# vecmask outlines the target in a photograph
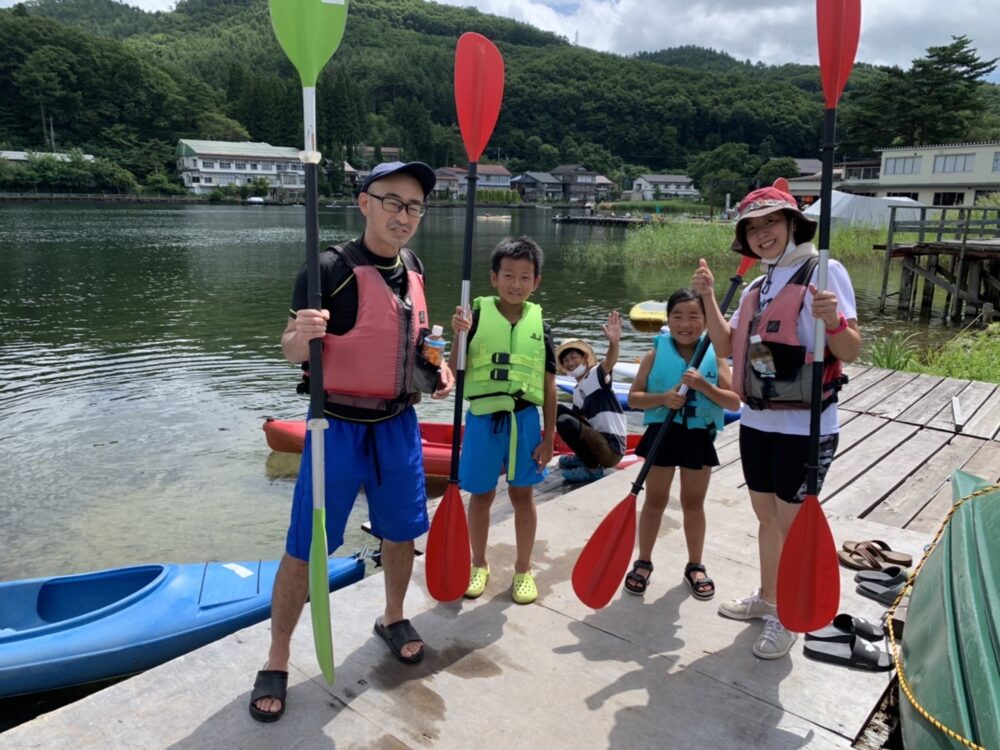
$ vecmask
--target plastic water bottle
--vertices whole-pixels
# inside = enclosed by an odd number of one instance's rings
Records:
[[[749,362],[751,366],[758,375],[763,378],[774,378],[776,374],[776,369],[773,357],[769,348],[763,343],[760,335],[751,335],[750,340]]]
[[[443,362],[445,346],[445,341],[443,337],[443,327],[439,325],[434,325],[430,335],[425,337],[423,344],[422,354],[427,362],[433,366],[440,367]]]

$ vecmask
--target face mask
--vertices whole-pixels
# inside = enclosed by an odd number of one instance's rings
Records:
[[[572,377],[577,378],[582,377],[586,371],[586,365],[582,363],[567,373]]]

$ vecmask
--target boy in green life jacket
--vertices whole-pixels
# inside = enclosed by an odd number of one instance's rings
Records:
[[[524,236],[501,241],[492,253],[490,280],[498,295],[474,299],[471,314],[459,307],[451,323],[456,335],[467,330],[467,362],[464,392],[470,403],[466,418],[459,472],[461,488],[471,493],[468,515],[472,562],[466,598],[478,598],[484,591],[491,571],[486,557],[491,508],[499,474],[505,470],[515,519],[516,555],[511,596],[516,603],[527,604],[537,599],[537,588],[530,569],[537,522],[532,486],[544,480],[553,452],[556,412],[555,357],[550,330],[543,320],[540,306],[527,300],[541,282],[542,250],[532,238]],[[539,421],[538,406],[543,407],[544,429]],[[450,365],[457,364],[457,351],[452,350]]]

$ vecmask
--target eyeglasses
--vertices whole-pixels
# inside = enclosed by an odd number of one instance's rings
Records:
[[[369,196],[381,202],[382,206],[385,210],[395,214],[402,212],[405,209],[408,215],[417,218],[424,216],[427,213],[428,207],[421,203],[404,203],[400,200],[396,198],[385,196],[379,196],[368,192]]]

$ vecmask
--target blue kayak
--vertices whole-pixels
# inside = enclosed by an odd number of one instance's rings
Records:
[[[624,411],[629,411],[628,396],[631,387],[631,383],[613,381],[612,386],[614,392],[621,406]],[[558,389],[564,392],[572,394],[576,385],[576,379],[567,375],[556,375],[556,385]],[[724,410],[724,420],[726,424],[739,420],[742,412],[736,411]]]
[[[277,559],[247,562],[180,564],[147,564],[80,574],[0,583],[0,698],[62,688],[133,674],[153,667],[269,617]],[[359,555],[328,558],[330,591],[339,589],[364,578],[364,559]]]

